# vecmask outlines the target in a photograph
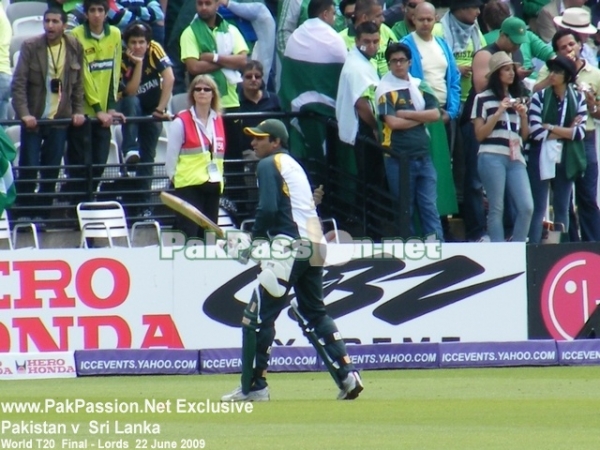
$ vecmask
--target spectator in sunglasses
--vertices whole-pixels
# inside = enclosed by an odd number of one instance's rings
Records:
[[[179,112],[170,127],[165,166],[167,174],[174,186],[176,195],[196,207],[215,223],[218,221],[220,198],[224,188],[223,163],[225,152],[225,135],[223,121],[221,114],[221,100],[217,84],[210,75],[198,75],[192,81],[188,89],[188,99],[189,109]],[[178,213],[175,228],[185,233],[188,238],[203,238],[204,232],[198,225]]]
[[[258,61],[250,59],[243,70],[243,77],[242,81],[238,86],[238,93],[240,100],[240,107],[239,112],[264,112],[281,111],[279,99],[275,94],[268,91],[263,82],[264,73],[262,64]],[[251,149],[250,143],[253,137],[241,133],[239,136],[240,140],[240,144],[237,150],[241,152]],[[243,127],[255,127],[264,119],[258,118],[243,119]],[[234,159],[238,159],[243,156],[240,154]]]

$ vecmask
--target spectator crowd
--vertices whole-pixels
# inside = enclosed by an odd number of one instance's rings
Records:
[[[222,121],[222,116],[235,112],[311,111],[337,120],[340,144],[334,162],[340,169],[399,198],[401,185],[409,186],[411,233],[454,242],[449,217],[459,215],[464,221],[466,241],[515,241],[541,243],[545,222],[553,221],[570,241],[600,241],[597,126],[600,122],[600,74],[598,54],[600,6],[593,0],[451,0],[444,4],[413,0],[67,0],[48,0],[40,33],[23,40],[14,59],[8,49],[16,38],[6,11],[0,8],[0,121],[9,118],[10,105],[21,125],[17,180],[17,203],[24,218],[44,218],[53,202],[60,165],[65,165],[67,192],[83,192],[86,188],[85,164],[94,163],[94,190],[107,162],[115,126],[122,128],[121,159],[127,171],[139,177],[141,191],[149,192],[161,128],[167,127],[167,172],[176,189],[214,210],[227,178],[222,159],[253,158],[249,140],[237,121]],[[300,117],[290,126],[289,152],[301,161],[325,158],[326,123]],[[142,199],[141,215],[152,215],[148,193]],[[42,119],[68,119],[59,126],[39,126]],[[128,123],[127,117],[154,116],[154,121]],[[244,126],[257,126],[261,118],[244,119]],[[174,110],[173,96],[186,99]],[[402,185],[401,174],[408,173],[408,183]],[[392,152],[373,151],[372,144]]]

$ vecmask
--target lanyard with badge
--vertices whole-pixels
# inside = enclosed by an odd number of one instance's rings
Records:
[[[192,109],[194,116],[194,123],[196,127],[202,149],[202,153],[209,152],[211,159],[207,167],[209,179],[208,181],[212,183],[219,183],[223,182],[223,177],[215,161],[214,156],[216,149],[214,144],[216,140],[215,133],[214,120],[209,119],[206,129],[207,133],[204,133],[199,125],[199,121],[193,109]],[[205,141],[209,143],[208,150],[205,144]],[[208,136],[212,136],[212,139]]]

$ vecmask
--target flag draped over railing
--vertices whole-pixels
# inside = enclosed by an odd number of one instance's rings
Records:
[[[4,131],[2,127],[0,127],[0,215],[15,202],[16,192],[12,170],[12,163],[16,156],[16,148],[10,139]]]

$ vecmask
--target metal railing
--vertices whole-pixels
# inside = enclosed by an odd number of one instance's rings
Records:
[[[16,163],[14,168],[18,196],[17,203],[9,212],[12,221],[24,216],[43,228],[77,228],[75,206],[79,201],[116,200],[122,204],[131,222],[149,218],[157,220],[165,227],[173,224],[174,214],[160,203],[158,195],[162,190],[171,190],[163,162],[137,163],[135,167],[152,166],[152,175],[139,177],[120,158],[120,149],[113,148],[107,164],[93,165],[88,154],[84,164],[73,165],[66,161],[61,167],[41,166],[26,167],[32,174],[40,170],[58,169],[58,177],[46,179],[19,177],[23,170]],[[254,124],[267,118],[278,118],[290,125],[290,120],[296,117],[310,118],[327,128],[325,159],[306,159],[300,161],[308,172],[314,186],[324,184],[326,193],[320,208],[322,217],[335,217],[341,227],[355,236],[367,236],[377,239],[383,236],[409,237],[410,222],[408,195],[402,195],[398,200],[388,192],[383,173],[382,183],[371,184],[367,175],[368,168],[360,167],[357,173],[350,173],[335,163],[343,145],[337,137],[337,124],[335,120],[310,113],[269,112],[265,113],[228,113],[223,116],[234,142],[228,142],[228,153],[241,154],[242,149],[229,148],[240,144],[239,135],[245,125]],[[237,224],[253,216],[258,199],[255,175],[256,162],[239,158],[225,160],[225,189],[222,204]],[[408,165],[401,154],[382,146],[373,139],[360,136],[359,143],[365,146],[365,151],[380,158],[392,157],[401,159],[400,193],[408,193]],[[70,119],[38,120],[38,126],[69,126]],[[31,194],[19,193],[19,184],[37,183],[38,188]],[[39,200],[45,197],[52,197],[44,207],[27,206],[27,198]],[[127,117],[127,123],[140,123],[158,120],[149,116],[145,117]],[[56,183],[55,190],[40,189],[42,183]],[[23,125],[18,119],[0,122],[5,125]],[[87,118],[86,126],[98,120]],[[90,148],[88,133],[84,147]],[[143,215],[147,210],[152,211],[150,216]]]

